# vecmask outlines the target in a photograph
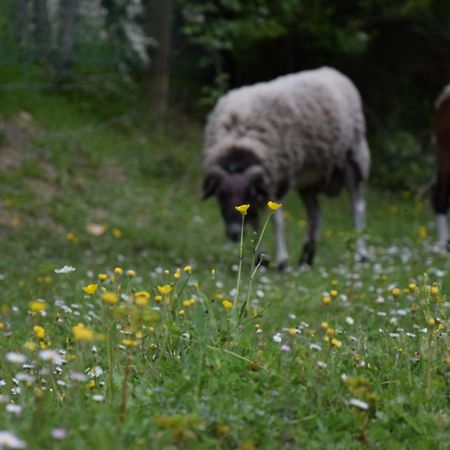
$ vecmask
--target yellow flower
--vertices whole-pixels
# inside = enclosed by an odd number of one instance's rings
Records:
[[[155,301],[159,302],[163,301],[161,300],[163,299],[161,295],[156,295],[155,297]]]
[[[289,333],[291,336],[295,336],[297,333],[297,329],[292,327],[292,328],[289,329]]]
[[[327,329],[329,325],[328,326],[328,322],[324,322],[326,321],[322,322],[321,323],[321,328],[326,329]]]
[[[338,293],[338,291],[336,290],[331,290],[330,295],[333,299],[334,298],[337,297]]]
[[[227,300],[223,300],[222,303],[223,306],[227,309],[231,309],[233,307],[233,303]]]
[[[393,288],[392,290],[392,294],[394,297],[398,297],[399,296],[401,292],[399,288]]]
[[[137,297],[135,300],[135,304],[141,307],[144,307],[148,305],[149,301],[147,298],[141,297]]]
[[[33,301],[29,303],[29,309],[34,312],[38,313],[46,310],[48,307],[47,303],[43,301],[37,300],[38,301]]]
[[[42,327],[37,325],[33,327],[33,331],[36,337],[41,340],[44,339],[45,335],[45,329]]]
[[[339,340],[335,338],[334,338],[332,339],[331,340],[331,345],[337,348],[341,348],[342,346],[342,342]]]
[[[414,291],[416,288],[416,284],[414,283],[409,283],[408,287],[410,291]]]
[[[112,233],[115,238],[121,238],[123,233],[122,232],[119,228],[113,228]]]
[[[139,345],[139,342],[137,340],[129,339],[124,339],[123,341],[122,339],[122,344],[126,346],[127,347],[135,347]]]
[[[335,329],[331,327],[328,327],[326,331],[327,335],[331,336],[334,335],[335,331]]]
[[[101,297],[103,301],[104,301],[110,305],[114,305],[118,303],[119,299],[118,295],[116,293],[107,291],[103,293],[102,293]]]
[[[119,267],[117,267],[114,269],[114,273],[117,275],[119,275],[123,274],[123,269]]]
[[[82,288],[84,292],[88,294],[88,295],[92,295],[96,293],[98,286],[97,284],[90,284],[86,286],[85,286]]]
[[[427,323],[429,327],[433,327],[436,323],[435,319],[434,318],[430,318]]]
[[[0,331],[4,329],[5,326],[4,323],[0,322]]]
[[[105,281],[107,278],[107,274],[103,273],[99,273],[101,274],[98,274],[98,279],[101,281]]]
[[[327,305],[331,303],[331,299],[332,300],[330,295],[325,295],[324,297],[323,295],[322,302]]]
[[[166,295],[170,293],[173,289],[172,285],[166,284],[161,286],[158,285],[157,287],[160,294]]]
[[[92,381],[89,381],[86,385],[87,388],[92,389],[96,387],[96,383],[95,380],[90,380]]]
[[[267,204],[268,208],[273,211],[275,211],[281,207],[282,205],[283,204],[272,201],[268,201]]]
[[[127,272],[126,273],[129,278],[134,278],[136,276],[136,272],[133,270],[127,270]]]
[[[182,308],[179,312],[180,317],[181,316],[184,316],[185,314],[184,308],[183,310]]]
[[[72,328],[72,332],[75,340],[77,341],[88,342],[92,342],[94,339],[94,334],[92,331],[85,327],[85,325],[81,323],[78,324]]]
[[[148,300],[150,298],[150,294],[146,291],[137,291],[139,292],[135,292],[134,296],[136,297],[134,298],[144,298]]]
[[[426,238],[428,233],[427,232],[427,228],[424,226],[420,226],[419,229],[419,239],[423,240],[424,239]]]
[[[32,351],[35,350],[36,346],[35,342],[31,341],[27,341],[26,343],[25,341],[24,348],[27,349],[28,351]]]
[[[184,300],[182,303],[184,307],[188,307],[192,306],[195,302],[195,299],[187,299],[189,300]]]
[[[71,242],[76,243],[79,241],[78,237],[72,232],[68,232],[66,236],[67,240]]]
[[[175,280],[179,280],[177,279],[181,278],[181,274],[180,269],[177,269],[175,273],[174,272],[174,276]]]
[[[249,204],[242,204],[244,205],[235,206],[235,209],[243,215],[246,215],[248,210],[250,206]]]
[[[184,272],[188,274],[190,274],[192,271],[192,267],[190,265],[186,265],[183,269]]]
[[[439,294],[439,287],[435,286],[432,286],[430,292],[431,294],[435,296]]]

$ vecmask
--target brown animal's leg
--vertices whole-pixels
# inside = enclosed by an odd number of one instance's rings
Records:
[[[312,265],[313,263],[316,249],[316,245],[319,236],[321,221],[321,212],[316,193],[309,191],[307,192],[302,192],[301,195],[307,212],[308,224],[307,232],[304,243],[300,260],[300,265]]]
[[[436,182],[433,188],[432,199],[432,205],[435,213],[439,239],[439,243],[442,248],[446,248],[449,250],[448,230],[447,215],[449,206],[450,192],[450,171],[441,171],[438,172]]]

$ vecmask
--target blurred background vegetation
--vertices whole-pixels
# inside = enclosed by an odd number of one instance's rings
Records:
[[[4,115],[19,107],[20,99],[41,93],[67,96],[82,109],[93,111],[108,122],[124,115],[139,126],[159,129],[166,133],[177,128],[180,122],[203,124],[206,114],[219,96],[231,88],[273,78],[283,74],[325,65],[334,66],[352,78],[361,91],[364,102],[373,157],[372,184],[384,188],[413,190],[427,182],[432,175],[433,165],[430,124],[434,100],[444,85],[450,81],[450,2],[446,0],[182,0],[0,0],[0,98]]]

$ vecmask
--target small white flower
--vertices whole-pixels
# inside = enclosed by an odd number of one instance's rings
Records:
[[[8,431],[0,431],[0,449],[6,448],[10,448],[17,449],[24,448],[26,447],[26,443],[18,438],[12,433]]]
[[[400,336],[400,334],[398,333],[391,332],[390,335],[390,337],[395,338],[399,338]]]
[[[291,350],[289,346],[285,344],[283,344],[282,346],[281,344],[280,350],[282,351],[289,352]]]
[[[66,274],[72,272],[76,270],[73,266],[66,265],[61,268],[57,269],[54,270],[55,273],[60,274]]]
[[[347,324],[352,325],[354,324],[354,319],[352,317],[348,316],[345,320]]]
[[[29,383],[33,383],[35,379],[33,376],[27,373],[21,372],[20,372],[16,374],[16,379],[19,381],[21,381]]]
[[[99,394],[97,394],[92,396],[92,399],[97,402],[102,402],[104,400],[104,396]]]
[[[322,361],[318,361],[317,364],[317,366],[324,369],[327,368],[327,364],[326,363]]]
[[[15,364],[22,364],[26,362],[27,358],[26,356],[20,353],[14,352],[8,352],[6,355],[6,357],[7,361],[12,363]]]
[[[22,407],[20,405],[14,404],[7,404],[5,410],[6,408],[6,411],[17,416],[17,417],[21,415],[22,411]]]
[[[367,403],[356,398],[351,398],[347,403],[348,405],[356,407],[363,410],[368,410],[369,406],[368,403]]]
[[[280,343],[282,341],[282,337],[281,337],[280,333],[276,333],[273,337],[274,338],[272,338],[274,342]]]
[[[318,344],[313,343],[309,345],[309,348],[312,350],[320,351],[323,348]]]
[[[84,382],[87,380],[87,376],[84,374],[80,372],[72,372],[69,374],[69,378],[73,381],[80,382]]]
[[[94,378],[98,378],[99,377],[103,374],[103,370],[101,367],[97,366],[94,366],[89,372],[89,376]]]
[[[67,433],[66,429],[62,428],[53,428],[51,432],[52,437],[55,439],[61,440],[66,438],[67,434]]]
[[[59,354],[59,353],[54,350],[48,349],[44,350],[39,351],[39,357],[44,361],[48,361],[53,363],[57,365],[61,365],[64,361]]]

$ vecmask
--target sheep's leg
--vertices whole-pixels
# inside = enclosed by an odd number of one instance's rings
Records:
[[[317,197],[317,195],[313,192],[307,192],[301,194],[307,212],[308,224],[307,234],[306,234],[301,257],[300,260],[300,264],[312,265],[314,260],[315,252],[320,230],[321,220],[321,212]]]
[[[284,220],[282,208],[275,211],[272,218],[275,231],[276,239],[276,261],[278,270],[283,271],[287,268],[288,260],[288,253],[286,244],[284,224]]]
[[[436,216],[437,230],[438,228],[439,245],[444,249],[449,248],[447,215],[449,206],[450,186],[450,173],[443,171],[439,171],[433,191],[432,202]]]
[[[362,180],[358,179],[354,169],[352,169],[348,176],[347,182],[351,197],[354,227],[358,235],[356,239],[356,255],[357,259],[362,261],[367,260],[368,256],[365,239],[361,234],[365,227],[365,217],[366,207],[364,195],[364,185]]]

